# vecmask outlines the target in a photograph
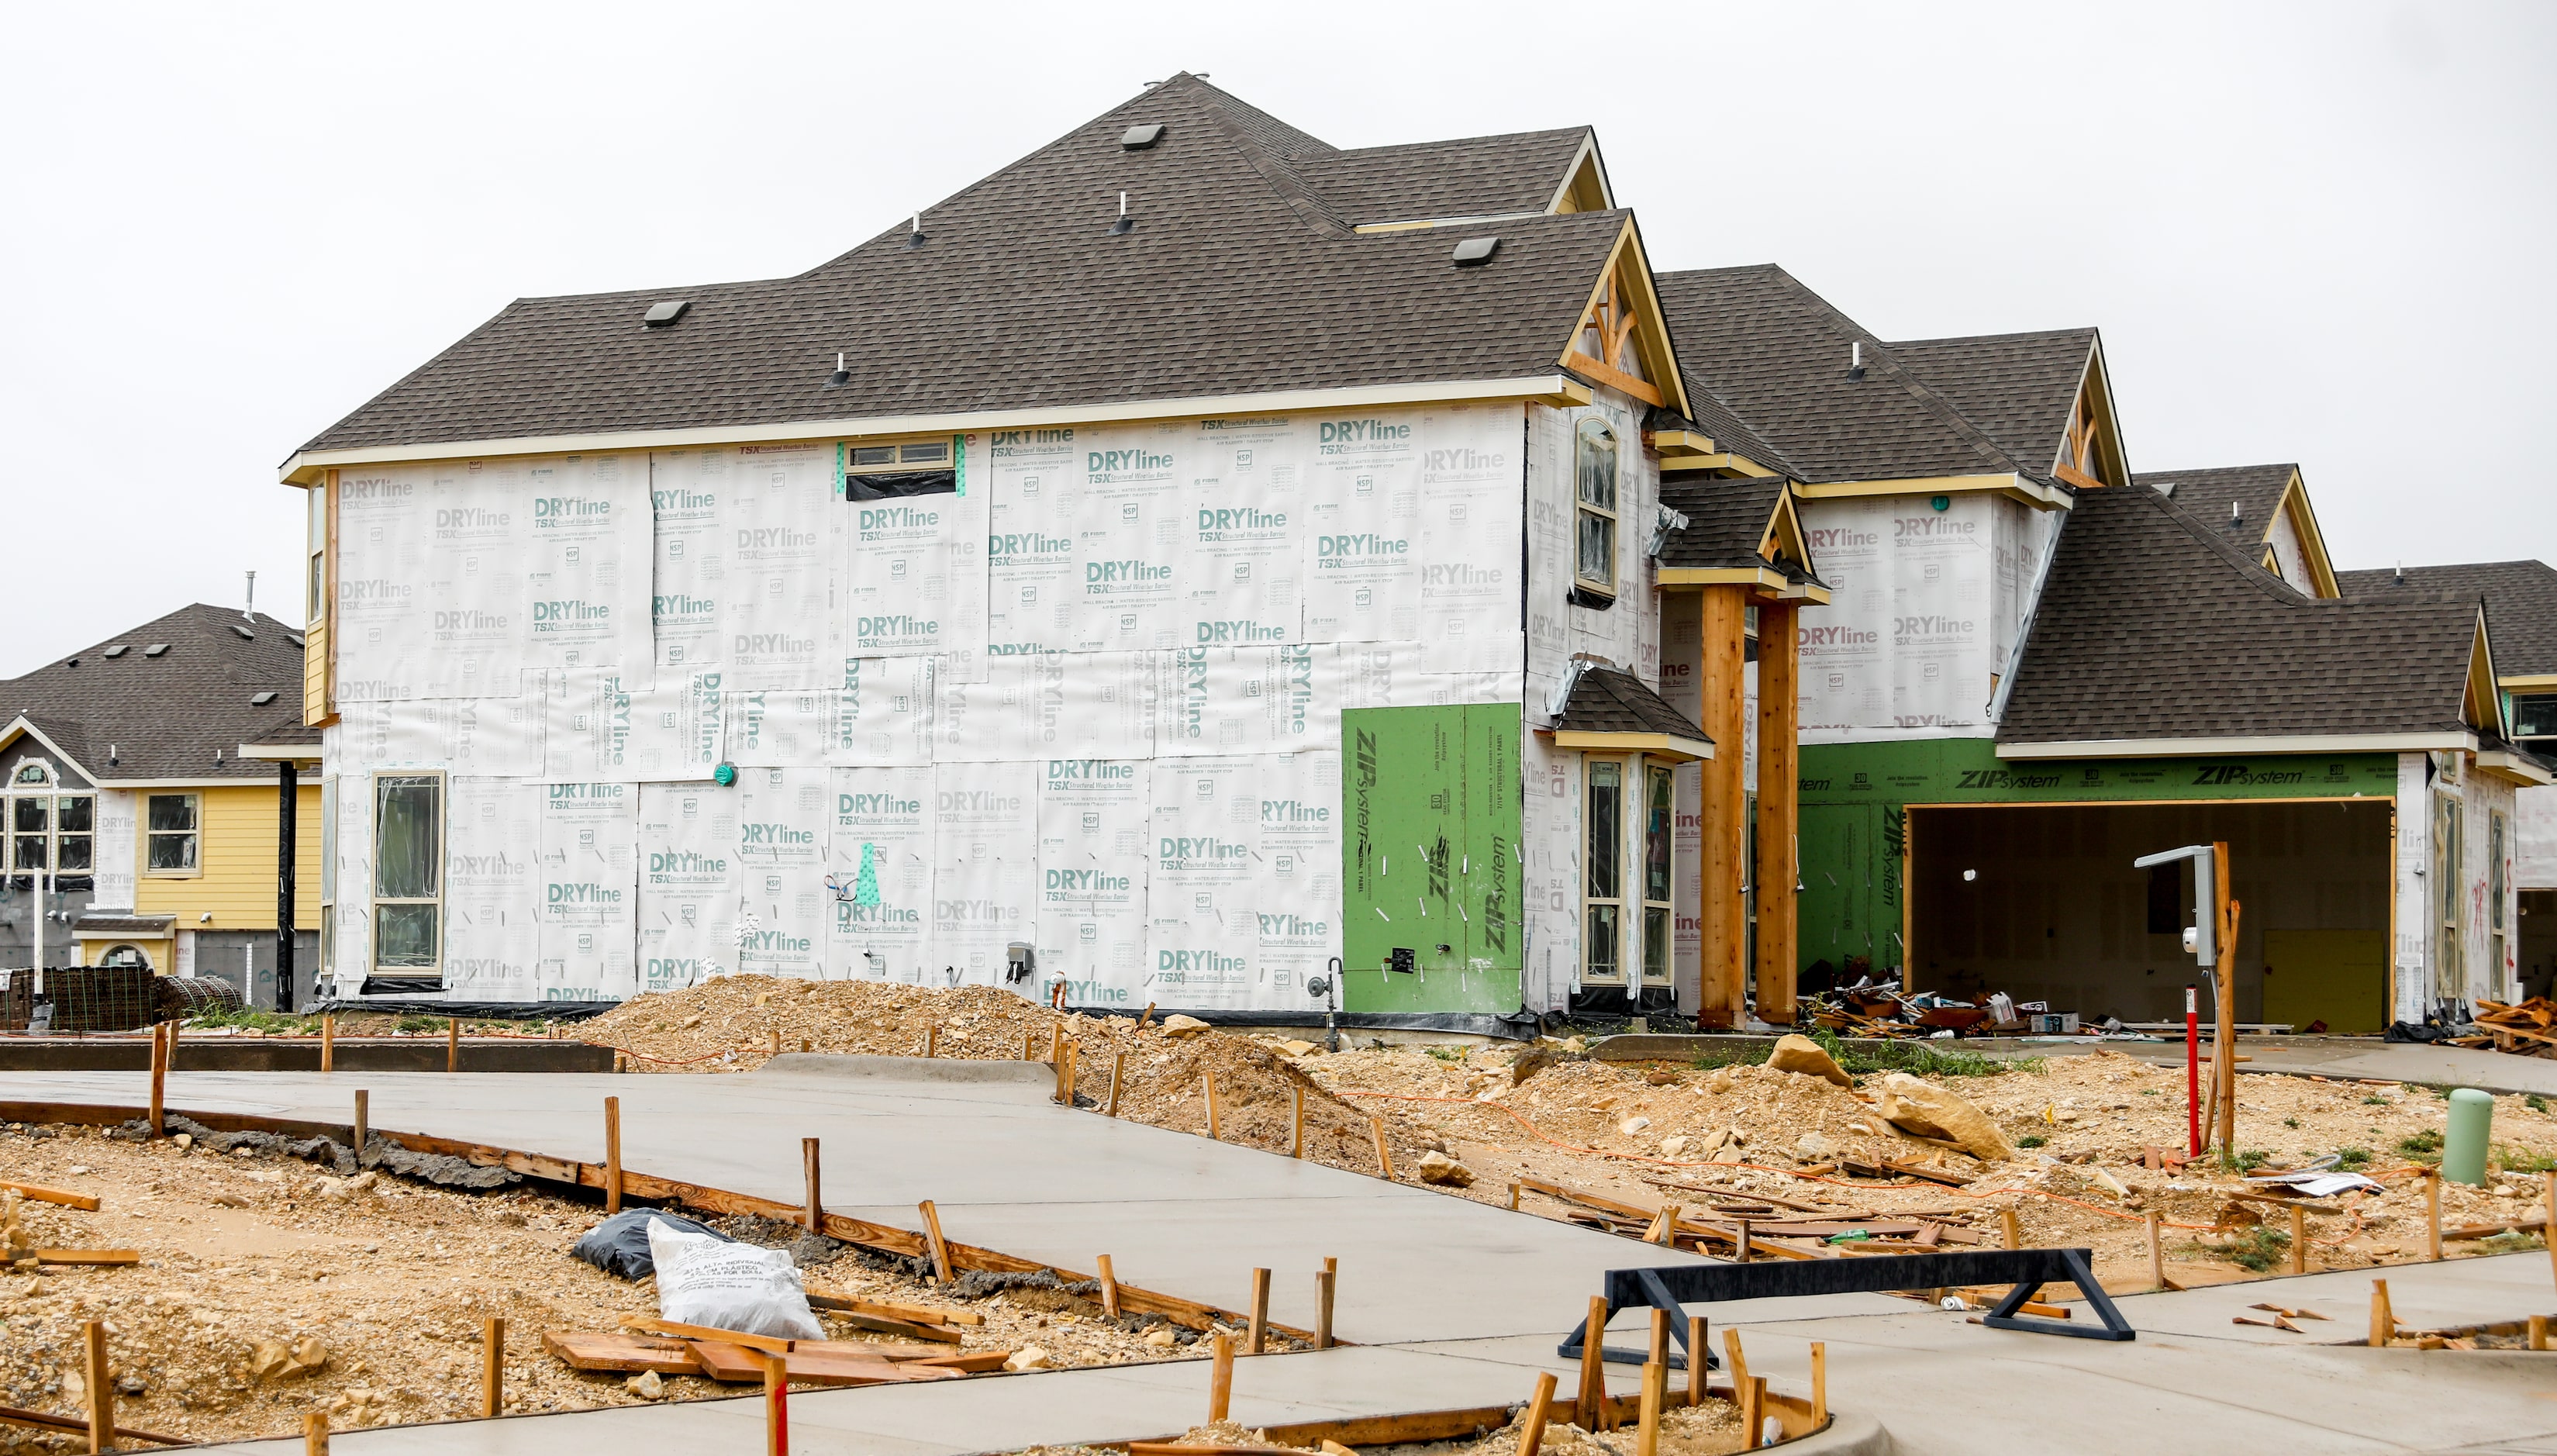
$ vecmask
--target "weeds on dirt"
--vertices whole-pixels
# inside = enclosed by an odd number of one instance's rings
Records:
[[[2269,1152],[2259,1149],[2243,1149],[2238,1152],[2235,1161],[2236,1168],[2242,1173],[2249,1173],[2271,1161],[2271,1156]]]
[[[1944,1049],[1922,1042],[1887,1041],[1863,1045],[1851,1045],[1826,1027],[1812,1032],[1812,1037],[1849,1075],[1898,1072],[1941,1077],[1993,1076],[2017,1072],[2038,1074],[2048,1070],[2047,1058],[2034,1057],[2009,1060],[1989,1057],[1955,1047]]]
[[[2374,1154],[2370,1149],[2357,1146],[2349,1146],[2338,1150],[2336,1167],[2338,1171],[2358,1171],[2370,1165]]]
[[[2240,1232],[2235,1245],[2224,1255],[2229,1260],[2257,1273],[2269,1272],[2278,1264],[2286,1261],[2290,1240],[2288,1233],[2265,1226],[2256,1226]]]
[[[2511,1144],[2496,1144],[2495,1161],[2500,1170],[2506,1173],[2542,1174],[2557,1171],[2557,1154],[2539,1154]]]
[[[2432,1129],[2423,1129],[2402,1138],[2395,1144],[2395,1151],[2408,1157],[2423,1158],[2429,1156],[2437,1157],[2443,1145],[2443,1133]]]
[[[2041,1134],[2027,1134],[2017,1139],[2017,1145],[2021,1148],[2029,1149],[2041,1147],[2047,1145],[2048,1138]]]
[[[2550,1102],[2542,1095],[2534,1093],[2525,1096],[2524,1101],[2525,1107],[2532,1112],[2545,1114],[2550,1111]]]
[[[185,1024],[191,1028],[229,1029],[269,1033],[316,1034],[319,1028],[318,1018],[246,1007],[213,1010],[188,1019]]]

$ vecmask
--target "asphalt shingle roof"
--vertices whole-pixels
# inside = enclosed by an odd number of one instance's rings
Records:
[[[1429,229],[1359,235],[1350,228],[1372,206],[1548,198],[1561,181],[1560,132],[1343,154],[1188,74],[1153,87],[923,212],[924,244],[909,247],[905,222],[795,278],[518,301],[309,443],[319,450],[878,417],[1551,373],[1627,213],[1612,211],[1516,218],[1499,223],[1500,252],[1484,267],[1452,267],[1453,235]],[[642,329],[643,311],[672,298],[692,305],[672,328]],[[1147,122],[1166,128],[1152,149],[1123,151],[1122,132]],[[1135,225],[1125,236],[1110,232],[1124,191]],[[840,350],[852,377],[845,386],[825,387]]]
[[[279,741],[316,741],[316,733],[300,728],[304,659],[299,629],[263,615],[247,618],[233,608],[192,604],[0,684],[0,727],[24,716],[84,769],[104,781],[162,779],[273,779],[273,763],[239,758],[240,744],[273,736]],[[276,696],[262,707],[250,700],[268,690]],[[147,648],[167,643],[168,651],[153,658]],[[110,659],[105,651],[120,645],[128,649]]]
[[[2081,492],[2061,536],[1997,737],[2001,743],[2156,738],[2459,731],[2477,623],[2476,604],[2440,594],[2414,593],[2399,600],[2321,600],[2304,596],[2257,566],[2250,552],[2153,490],[2115,488]]]
[[[2405,568],[2401,584],[2394,568],[2338,573],[2340,587],[2348,600],[2386,601],[2410,595],[2447,594],[2485,601],[2489,632],[2497,673],[2509,676],[2557,675],[2557,569],[2537,560]]]
[[[1589,134],[1586,127],[1339,151],[1324,147],[1296,162],[1308,182],[1355,224],[1542,212],[1567,180],[1568,169]]]
[[[1686,374],[1779,454],[1797,479],[1812,482],[2018,472],[2047,475],[2050,458],[2021,463],[1881,341],[1774,264],[1657,274],[1656,282],[1674,343]],[[1851,345],[1863,344],[1863,378],[1850,378]]]
[[[2251,465],[2134,473],[2132,483],[2169,494],[2176,505],[2199,521],[2211,525],[2228,539],[2249,546],[2260,545],[2297,465],[2286,463]],[[2237,506],[2237,517],[2231,520],[2230,505]]]
[[[1634,675],[1617,669],[1589,666],[1576,677],[1555,728],[1565,731],[1624,733],[1657,733],[1709,744],[1714,740]]]
[[[1667,569],[1726,569],[1773,565],[1758,553],[1765,531],[1787,486],[1781,477],[1704,479],[1674,472],[1663,475],[1662,504],[1687,517],[1687,526],[1666,532],[1659,563]]]
[[[2049,472],[2056,464],[2080,390],[2097,342],[2096,330],[2084,328],[2034,332],[1897,341],[1887,345],[1893,357],[1909,368],[2017,461],[2036,473]]]

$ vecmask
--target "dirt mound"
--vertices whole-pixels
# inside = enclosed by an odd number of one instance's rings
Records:
[[[819,982],[737,975],[687,990],[639,996],[579,1028],[583,1039],[632,1052],[631,1070],[668,1074],[750,1071],[780,1051],[911,1056],[923,1054],[928,1033],[940,1058],[1048,1061],[1056,1037],[1076,1045],[1078,1104],[1106,1108],[1115,1064],[1125,1070],[1117,1109],[1121,1118],[1193,1133],[1207,1129],[1205,1081],[1214,1078],[1220,1139],[1282,1153],[1290,1148],[1292,1096],[1303,1089],[1306,1158],[1369,1175],[1378,1172],[1369,1111],[1329,1096],[1271,1044],[1212,1030],[1169,1036],[1158,1023],[1140,1029],[1132,1018],[1064,1013],[991,988],[936,989],[870,982]],[[1409,1181],[1425,1146],[1387,1124],[1398,1178]]]

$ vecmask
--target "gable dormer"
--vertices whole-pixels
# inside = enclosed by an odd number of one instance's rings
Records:
[[[1605,384],[1647,404],[1686,413],[1686,398],[1638,232],[1628,216],[1557,363],[1594,383]]]
[[[2055,477],[2082,489],[2127,484],[2131,480],[2099,340],[2090,346],[2052,469]]]

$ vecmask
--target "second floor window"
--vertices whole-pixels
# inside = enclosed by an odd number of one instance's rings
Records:
[[[1574,451],[1575,518],[1575,584],[1582,589],[1613,597],[1617,590],[1616,543],[1618,516],[1618,438],[1610,426],[1595,417],[1584,417],[1577,426]]]
[[[147,805],[147,870],[159,874],[193,874],[200,870],[200,798],[191,794],[150,794]]]

